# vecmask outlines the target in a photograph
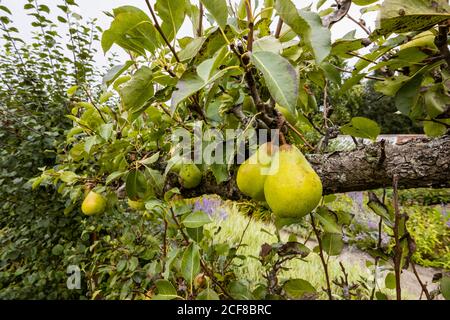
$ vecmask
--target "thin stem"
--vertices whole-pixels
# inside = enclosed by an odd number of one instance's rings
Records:
[[[153,9],[149,1],[150,0],[145,0],[145,1],[153,19],[155,27],[174,56],[177,62],[180,62],[180,60],[176,52],[168,40],[161,28],[158,21]]]
[[[314,233],[315,233],[319,248],[319,254],[324,271],[326,280],[327,287],[326,290],[329,300],[333,300],[333,298],[331,290],[330,279],[328,270],[328,266],[324,257],[322,241],[321,240],[319,231],[316,226],[314,217],[312,213],[310,213],[311,220],[311,224],[313,228]]]
[[[362,29],[366,34],[370,36],[371,34],[370,30],[362,23],[359,21],[358,21],[347,13],[347,15],[348,19],[349,19],[353,22],[355,23],[362,28]]]
[[[253,17],[251,5],[250,0],[246,0],[245,6],[246,5],[247,16],[249,31],[247,42],[247,49],[250,53],[251,52],[253,51],[254,31],[254,17]]]
[[[415,263],[411,262],[411,267],[412,265],[413,272],[420,285],[422,289],[422,294],[423,292],[426,296],[427,300],[432,300],[432,298],[427,288],[427,287],[422,281],[416,269]]]
[[[286,124],[294,133],[300,137],[300,138],[305,144],[309,149],[314,150],[314,147],[312,147],[301,132],[290,123],[286,120]]]
[[[197,31],[197,36],[200,37],[203,35],[203,22],[204,8],[202,2],[200,2],[199,7],[199,23]]]
[[[369,76],[365,75],[367,76],[364,76],[364,78],[377,81],[384,81],[385,79],[379,77]],[[342,72],[348,73],[352,74],[353,72],[337,66],[334,66],[336,69]]]
[[[396,285],[396,294],[397,300],[401,300],[401,269],[402,249],[400,241],[399,233],[400,215],[398,195],[398,175],[394,175],[393,180],[393,191],[395,216],[394,225],[394,230],[393,228],[395,242],[394,255],[394,266]]]
[[[279,39],[280,37],[281,32],[283,24],[283,21],[281,17],[280,17],[278,21],[278,22],[275,34],[275,38]]]

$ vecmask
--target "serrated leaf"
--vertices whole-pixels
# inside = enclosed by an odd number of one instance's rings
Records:
[[[296,107],[297,103],[299,83],[299,78],[297,73],[293,66],[289,62],[288,60],[277,54],[266,51],[252,52],[251,60],[259,71],[261,71],[264,77],[267,86],[271,95],[278,104],[288,109],[291,113],[295,114]]]

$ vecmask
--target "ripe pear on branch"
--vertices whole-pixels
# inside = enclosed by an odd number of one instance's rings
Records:
[[[319,177],[300,150],[294,146],[288,145],[283,145],[273,157],[272,164],[271,174],[266,177],[264,185],[264,193],[266,201],[276,217],[283,218],[301,218],[314,210],[320,202],[322,195],[322,184]]]
[[[88,216],[101,214],[105,211],[106,207],[106,199],[101,195],[93,191],[90,191],[85,198],[82,204],[81,208],[83,213]]]
[[[236,180],[239,190],[246,195],[258,201],[265,201],[264,192],[264,184],[268,173],[269,173],[272,160],[272,154],[276,151],[274,145],[271,143],[266,143],[258,147],[260,148],[239,167]]]

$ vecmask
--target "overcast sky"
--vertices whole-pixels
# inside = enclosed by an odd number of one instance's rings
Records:
[[[76,0],[79,6],[76,12],[87,18],[98,18],[98,24],[104,29],[108,29],[111,19],[104,14],[104,11],[110,11],[114,8],[123,5],[132,5],[146,10],[145,0]],[[28,39],[31,37],[29,24],[31,18],[27,16],[23,7],[27,0],[0,0],[0,3],[7,6],[13,13],[14,24],[21,30],[23,39]],[[332,27],[332,35],[334,39],[341,37],[351,30],[356,29],[358,38],[366,36],[364,32],[353,22],[346,18],[344,20]],[[38,3],[48,5],[54,13],[60,14],[62,12],[55,7],[63,1],[60,0],[38,0]],[[185,23],[181,29],[179,35],[183,36],[187,35],[191,35],[191,26],[187,18]],[[370,29],[374,26],[376,15],[375,13],[368,13],[364,17]],[[99,66],[104,65],[106,60],[99,45],[98,48],[99,53],[96,58],[98,62]],[[360,15],[360,7],[353,4],[350,13],[353,17],[359,19]],[[308,6],[313,1],[297,0],[293,0],[299,8]],[[126,60],[126,56],[119,48],[116,47],[112,50],[120,54],[121,59]],[[60,34],[64,37],[67,30],[60,30]],[[327,4],[335,2],[333,0],[329,0]],[[325,5],[321,8],[326,8],[329,6]],[[156,1],[151,0],[152,4]],[[315,0],[314,3],[318,2]]]

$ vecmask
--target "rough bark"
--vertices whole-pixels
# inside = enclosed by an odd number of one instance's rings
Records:
[[[425,187],[450,187],[450,135],[437,139],[420,139],[412,140],[400,145],[386,144],[382,141],[348,152],[338,152],[320,155],[308,155],[308,159],[321,178],[324,189],[324,194],[328,194],[377,189],[391,186],[393,177],[396,173],[399,179],[398,187],[403,189]],[[245,198],[237,189],[234,174],[230,180],[221,184],[216,183],[212,175],[208,175],[200,187],[193,190],[182,190],[183,196],[192,197],[204,194],[216,194],[224,198],[233,200]]]

